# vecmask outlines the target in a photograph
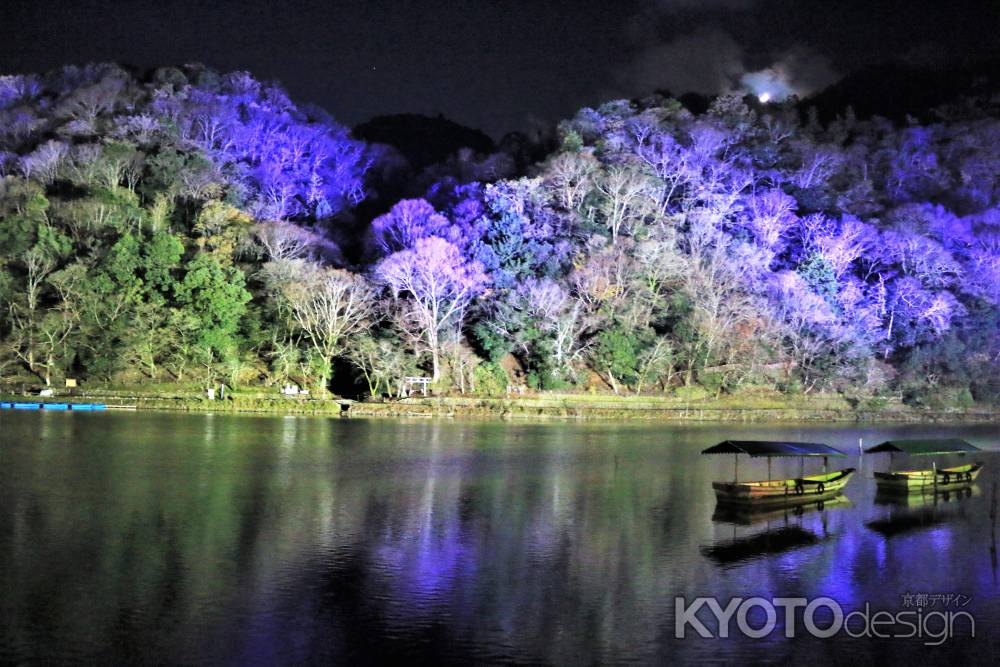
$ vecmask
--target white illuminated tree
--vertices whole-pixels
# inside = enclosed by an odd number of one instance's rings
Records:
[[[416,241],[412,249],[396,252],[380,262],[375,269],[375,278],[388,287],[395,302],[397,319],[401,328],[409,334],[415,343],[422,342],[432,357],[432,380],[439,381],[441,373],[440,359],[443,335],[449,330],[455,332],[460,331],[467,306],[486,287],[487,279],[480,262],[466,260],[455,245],[438,237],[428,237]]]
[[[305,277],[284,283],[282,290],[292,320],[308,341],[313,349],[324,361],[321,385],[324,389],[330,376],[330,363],[333,357],[340,352],[345,339],[368,330],[372,324],[372,318],[376,301],[374,288],[365,277],[345,271],[302,263]]]

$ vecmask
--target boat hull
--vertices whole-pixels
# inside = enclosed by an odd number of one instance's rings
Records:
[[[888,493],[922,493],[933,492],[935,488],[940,492],[960,489],[969,487],[975,482],[983,467],[982,463],[976,463],[946,468],[909,471],[883,472],[875,472],[874,476],[878,491]]]
[[[712,482],[718,503],[726,505],[748,505],[753,506],[790,505],[813,502],[820,499],[836,497],[846,485],[855,471],[852,467],[842,470],[799,478],[779,480],[739,482]]]

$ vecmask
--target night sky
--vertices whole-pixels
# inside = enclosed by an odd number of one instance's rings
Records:
[[[4,3],[0,20],[0,72],[42,71],[68,63],[111,61],[141,67],[198,62],[223,70],[247,69],[259,77],[282,81],[296,101],[317,103],[349,126],[381,114],[408,112],[440,114],[498,136],[512,129],[527,130],[572,114],[579,107],[664,87],[677,94],[690,90],[709,94],[742,83],[747,86],[778,84],[799,95],[812,92],[863,66],[893,59],[924,65],[998,57],[1000,2],[833,0],[614,0],[568,2],[536,0],[399,0],[271,2],[217,0],[213,2],[36,2],[15,0]],[[747,78],[748,72],[772,69]]]

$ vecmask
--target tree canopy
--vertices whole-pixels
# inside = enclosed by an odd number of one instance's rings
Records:
[[[98,382],[213,381],[263,385],[291,381],[326,388],[333,372],[354,373],[372,393],[396,393],[402,375],[427,372],[442,390],[497,392],[502,381],[541,389],[591,386],[614,392],[665,391],[695,383],[718,394],[751,384],[786,391],[898,392],[918,403],[942,394],[994,402],[1000,395],[1000,123],[989,106],[960,101],[940,109],[934,123],[857,120],[849,109],[827,123],[794,107],[723,94],[697,115],[669,97],[610,102],[560,123],[554,150],[516,175],[517,160],[486,142],[423,168],[402,199],[391,200],[371,186],[404,157],[358,140],[324,113],[295,106],[281,88],[240,72],[223,75],[201,67],[162,68],[141,79],[113,65],[92,65],[0,79],[0,377],[46,381],[69,374]]]

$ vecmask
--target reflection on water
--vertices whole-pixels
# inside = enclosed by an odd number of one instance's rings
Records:
[[[757,507],[750,505],[717,505],[711,519],[717,523],[729,523],[746,526],[777,521],[787,521],[814,513],[821,513],[828,510],[850,506],[850,501],[845,495],[839,494],[832,498],[808,501],[803,501],[777,506],[766,505],[762,507]]]
[[[981,494],[978,485],[954,491],[904,494],[877,492],[874,501],[876,505],[886,507],[883,517],[866,523],[867,527],[887,537],[891,537],[908,532],[937,527],[947,521],[967,521],[973,518],[967,511],[968,504],[963,500]]]
[[[717,506],[711,520],[717,524],[732,524],[734,533],[730,539],[722,539],[701,547],[702,555],[722,566],[738,564],[748,560],[769,556],[794,549],[813,545],[837,537],[830,530],[827,512],[851,506],[849,500],[842,494],[830,499],[796,504],[783,507],[753,508],[743,507]],[[737,526],[753,526],[762,529],[738,535]]]
[[[988,491],[949,498],[931,509],[875,505],[870,460],[850,462],[861,469],[845,490],[846,500],[755,516],[717,514],[710,481],[729,476],[728,462],[697,455],[702,448],[728,437],[781,438],[824,441],[854,452],[853,443],[908,434],[959,435],[988,450],[995,446],[996,428],[885,428],[456,423],[147,414],[3,414],[0,423],[0,660],[290,663],[308,660],[368,661],[380,659],[548,663],[689,660],[911,660],[927,651],[918,641],[886,644],[868,640],[742,640],[674,639],[674,596],[831,596],[849,609],[865,605],[898,610],[902,593],[959,593],[972,596],[978,639],[948,646],[948,659],[981,661],[996,656],[1000,614],[991,548]],[[920,530],[878,531],[871,524],[929,510],[935,522]],[[1000,466],[989,458],[976,488],[991,489]],[[775,463],[774,475],[796,476],[797,462]]]
[[[887,492],[881,489],[877,490],[874,500],[875,504],[893,507],[932,507],[949,505],[953,504],[960,505],[963,499],[981,495],[980,485],[976,483],[971,486],[954,490],[945,490],[935,493],[929,489],[911,493]]]
[[[779,553],[801,547],[815,545],[822,539],[814,533],[799,526],[784,526],[777,529],[746,537],[721,542],[702,548],[702,554],[722,565],[734,564],[750,559]]]

